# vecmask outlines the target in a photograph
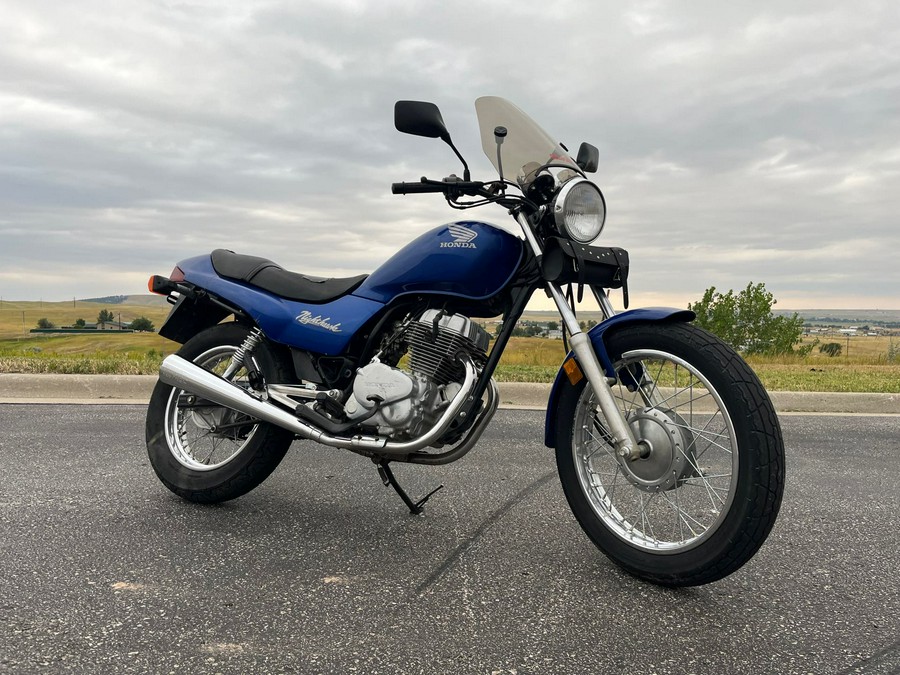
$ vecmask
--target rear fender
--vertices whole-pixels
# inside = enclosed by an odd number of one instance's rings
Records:
[[[236,313],[219,303],[214,302],[205,294],[197,293],[192,295],[181,294],[165,321],[159,330],[159,334],[166,338],[182,344],[204,329],[217,324],[230,314]]]
[[[611,330],[638,323],[691,322],[696,316],[692,311],[669,308],[654,307],[631,310],[615,315],[592,328],[588,334],[600,364],[607,376],[612,377],[616,375],[605,344],[605,336]],[[551,448],[555,447],[558,401],[563,388],[569,380],[564,367],[561,367],[552,386],[548,402],[545,425],[545,445]],[[562,363],[567,364],[571,358],[577,361],[571,350]]]

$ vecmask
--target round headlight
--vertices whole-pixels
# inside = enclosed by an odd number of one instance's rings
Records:
[[[603,227],[605,220],[605,203],[602,194],[597,186],[588,180],[581,178],[577,178],[569,181],[562,186],[554,202],[554,216],[557,228],[561,233],[580,243],[589,243],[598,237]]]

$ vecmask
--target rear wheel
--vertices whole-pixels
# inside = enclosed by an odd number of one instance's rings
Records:
[[[146,436],[149,459],[158,477],[171,491],[188,500],[203,503],[215,503],[235,498],[249,492],[269,476],[285,455],[293,439],[293,433],[158,381],[152,394],[146,421]],[[202,332],[190,340],[178,351],[179,355],[216,374],[226,375],[234,355],[249,335],[249,330],[239,323],[217,325]],[[267,382],[286,382],[289,374],[280,360],[263,341],[255,347],[249,357]],[[235,384],[249,390],[249,374],[244,364],[226,376]]]
[[[612,391],[639,445],[642,457],[630,461],[615,454],[606,422],[598,407],[593,390],[583,378],[576,386],[567,384],[560,398],[556,457],[563,488],[574,514],[590,539],[616,563],[637,576],[662,584],[676,586],[697,585],[717,580],[736,570],[754,555],[772,528],[780,505],[784,480],[784,453],[780,428],[769,397],[748,365],[720,339],[696,327],[684,324],[650,324],[625,327],[607,338],[607,348],[618,375]]]

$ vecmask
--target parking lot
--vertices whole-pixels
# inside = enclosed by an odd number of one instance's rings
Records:
[[[0,672],[285,673],[896,673],[900,668],[900,416],[789,415],[781,417],[788,449],[788,482],[779,523],[758,555],[737,574],[709,586],[676,590],[654,587],[622,573],[591,545],[570,514],[557,480],[552,452],[542,445],[542,412],[502,409],[471,456],[444,468],[397,466],[397,476],[414,497],[444,483],[420,517],[410,516],[394,493],[382,485],[373,464],[362,457],[297,442],[275,474],[252,494],[221,506],[203,507],[181,501],[159,485],[145,457],[142,406],[0,405],[2,489],[0,493]]]

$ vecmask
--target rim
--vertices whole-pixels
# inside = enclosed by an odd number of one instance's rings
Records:
[[[219,468],[235,459],[254,437],[259,429],[258,421],[242,413],[204,400],[196,395],[173,387],[167,402],[165,417],[165,432],[169,449],[177,461],[187,468],[198,471],[209,471]],[[220,346],[206,351],[194,359],[194,363],[216,374],[224,375],[238,346]],[[249,390],[248,371],[244,365],[227,378],[237,385]]]
[[[580,485],[593,510],[611,532],[630,545],[656,553],[675,554],[694,548],[711,536],[724,521],[734,498],[738,469],[738,448],[732,423],[719,393],[702,373],[681,358],[662,351],[638,350],[625,353],[615,366],[618,377],[611,389],[642,450],[642,458],[632,461],[617,457],[590,385],[586,385],[577,404],[573,433],[573,456]]]

